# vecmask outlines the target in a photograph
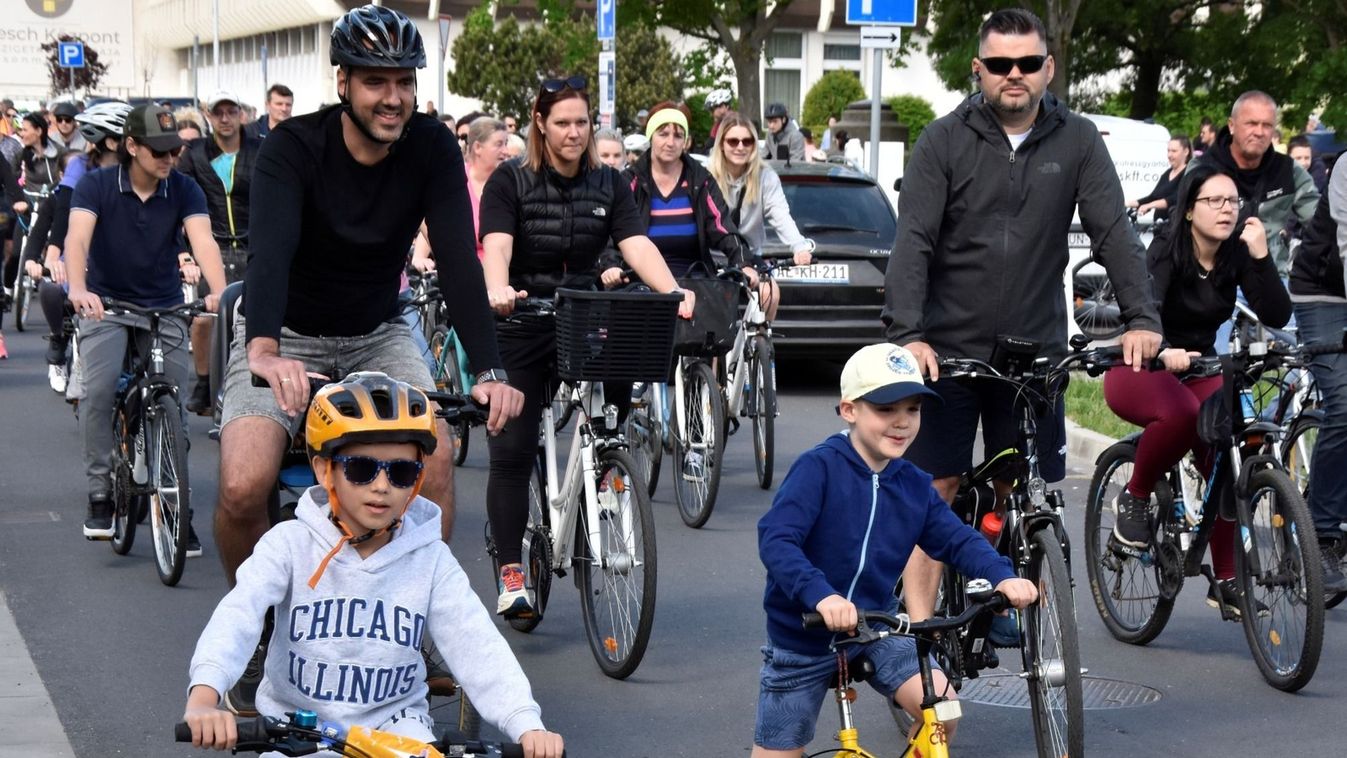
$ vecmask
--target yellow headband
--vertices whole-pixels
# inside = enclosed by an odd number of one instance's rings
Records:
[[[649,117],[646,127],[645,132],[647,138],[652,138],[659,128],[667,124],[672,124],[680,126],[686,135],[689,130],[686,117],[677,108],[664,108]]]

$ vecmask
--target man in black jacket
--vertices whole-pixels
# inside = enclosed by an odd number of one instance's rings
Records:
[[[219,247],[228,284],[242,280],[247,257],[251,176],[261,141],[246,135],[240,123],[241,109],[238,96],[223,90],[212,94],[206,103],[212,135],[193,140],[187,147],[176,168],[195,180],[205,193],[214,238]],[[197,379],[187,405],[191,412],[208,415],[212,406],[209,389],[209,363],[212,323],[210,319],[199,317],[192,322],[191,333],[194,363]]]
[[[979,55],[971,64],[981,89],[951,113],[928,126],[914,148],[899,200],[899,235],[887,269],[884,319],[888,340],[909,348],[944,401],[923,407],[923,431],[904,456],[935,477],[933,484],[948,503],[957,491],[958,476],[971,467],[975,432],[981,420],[987,451],[1000,451],[1017,443],[1013,392],[985,383],[939,381],[938,354],[990,359],[1000,337],[1011,336],[1035,342],[1042,355],[1059,358],[1066,350],[1066,301],[1062,277],[1068,262],[1067,238],[1075,207],[1113,283],[1128,331],[1122,339],[1126,359],[1136,368],[1159,351],[1161,323],[1151,294],[1142,245],[1125,216],[1124,197],[1115,169],[1096,127],[1044,92],[1054,70],[1041,21],[1027,10],[1011,9],[996,12],[982,25]],[[1049,482],[1064,478],[1066,441],[1061,403],[1039,419],[1038,453],[1043,474]],[[923,554],[914,554],[905,576],[909,612],[919,619],[930,615],[941,567]]]

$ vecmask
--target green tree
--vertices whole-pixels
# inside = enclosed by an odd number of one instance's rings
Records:
[[[840,117],[843,110],[851,103],[866,98],[866,94],[858,78],[852,71],[834,70],[826,73],[810,88],[805,97],[800,121],[816,135],[822,135],[827,128],[827,121],[830,116]]]
[[[73,70],[73,89],[95,90],[107,70],[107,64],[100,62],[98,52],[86,44],[84,50],[85,67],[71,69],[60,66],[59,55],[59,42],[81,41],[79,37],[68,34],[64,34],[39,46],[46,55],[51,87],[50,91],[53,95],[72,90],[71,74]]]
[[[900,123],[908,127],[908,155],[924,127],[936,118],[932,104],[923,97],[915,95],[899,95],[888,99],[888,103],[897,117]]]

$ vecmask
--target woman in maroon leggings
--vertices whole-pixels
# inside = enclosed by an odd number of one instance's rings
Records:
[[[1178,207],[1172,211],[1170,233],[1158,236],[1149,249],[1148,262],[1169,348],[1159,354],[1168,371],[1147,372],[1121,367],[1108,371],[1104,381],[1105,400],[1119,417],[1143,427],[1131,479],[1115,501],[1114,539],[1133,548],[1146,548],[1152,537],[1148,521],[1152,508],[1151,493],[1156,482],[1190,450],[1197,450],[1200,471],[1209,476],[1212,464],[1210,452],[1198,439],[1196,423],[1201,402],[1221,388],[1221,376],[1180,379],[1194,355],[1214,355],[1217,328],[1232,314],[1238,287],[1264,325],[1283,327],[1291,316],[1291,302],[1268,251],[1264,227],[1255,214],[1239,225],[1241,201],[1233,178],[1222,170],[1201,163],[1186,174],[1178,190]],[[1238,593],[1233,581],[1234,522],[1218,517],[1210,541],[1214,569],[1222,598],[1209,591],[1208,605],[1238,608]]]

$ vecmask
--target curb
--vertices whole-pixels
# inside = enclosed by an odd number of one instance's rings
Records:
[[[1094,463],[1103,452],[1117,441],[1105,435],[1078,425],[1067,417],[1066,424],[1068,440],[1068,460],[1072,460],[1087,466],[1089,470],[1093,469]]]
[[[5,594],[0,590],[0,673],[0,713],[0,731],[6,735],[0,756],[41,756],[55,758],[67,758],[75,755],[61,724],[51,698],[38,673],[9,608]]]

